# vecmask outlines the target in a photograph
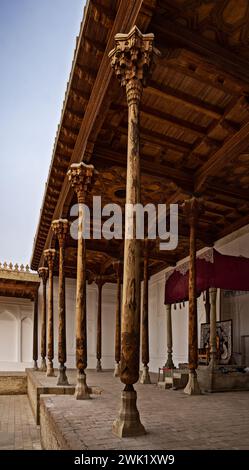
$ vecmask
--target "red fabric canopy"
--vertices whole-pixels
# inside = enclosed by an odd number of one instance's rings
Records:
[[[212,248],[197,257],[196,264],[196,279],[197,295],[199,296],[202,292],[211,287],[220,288],[230,290],[236,290],[249,291],[249,258],[224,255]],[[165,298],[165,304],[171,304],[188,300],[189,261],[166,273]]]

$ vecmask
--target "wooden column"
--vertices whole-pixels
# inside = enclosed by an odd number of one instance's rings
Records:
[[[86,377],[85,370],[87,366],[87,323],[86,300],[86,249],[83,229],[84,217],[84,206],[86,193],[89,189],[93,182],[94,172],[94,167],[91,165],[87,165],[83,163],[77,164],[72,164],[68,173],[69,180],[77,196],[79,209],[78,230],[77,268],[76,299],[76,363],[78,371],[77,382],[75,392],[76,399],[84,400],[90,398],[90,390],[86,382]]]
[[[166,307],[166,316],[167,336],[167,360],[165,364],[165,367],[172,369],[176,368],[175,367],[172,358],[173,347],[172,328],[172,319],[171,308],[171,304],[167,304]]]
[[[139,379],[140,320],[140,241],[136,239],[136,221],[133,213],[126,210],[125,227],[126,236],[124,249],[123,301],[122,306],[121,345],[121,381],[126,385],[122,394],[122,402],[119,416],[113,425],[113,433],[119,437],[132,436],[137,436],[145,433],[145,429],[141,423],[136,404],[137,396],[133,386]],[[153,46],[154,34],[143,35],[136,26],[127,34],[116,34],[115,39],[115,47],[109,54],[112,66],[122,86],[126,88],[128,107],[128,138],[127,161],[126,204],[132,205],[140,203],[140,166],[139,143],[139,111],[143,88],[146,84],[146,80],[153,61],[154,53]],[[126,235],[130,232],[130,238]]]
[[[145,240],[144,249],[144,267],[143,290],[143,294],[142,317],[142,359],[143,367],[142,374],[140,379],[140,383],[145,384],[149,384],[151,383],[148,364],[149,362],[149,333],[148,310],[148,290],[149,284],[148,261],[148,240]]]
[[[46,361],[46,328],[47,330],[46,321],[46,314],[47,310],[46,299],[46,287],[48,276],[48,268],[46,267],[43,267],[39,268],[38,273],[42,280],[43,286],[43,297],[42,308],[41,329],[41,365],[40,370],[44,372],[46,372],[47,368]]]
[[[69,223],[67,219],[59,219],[52,222],[52,229],[54,233],[58,239],[59,245],[59,270],[58,303],[58,318],[59,322],[58,333],[58,352],[59,370],[59,374],[57,384],[61,386],[69,385],[68,380],[66,373],[66,368],[65,364],[67,359],[66,348],[66,316],[65,293],[65,275],[64,270],[65,248],[65,243],[69,228]]]
[[[206,319],[206,323],[210,323],[210,299],[209,290],[208,288],[205,292],[205,303]]]
[[[186,201],[184,205],[184,212],[190,227],[190,249],[189,272],[189,380],[187,385],[184,390],[184,392],[190,395],[196,394],[200,394],[200,390],[197,378],[196,370],[198,366],[198,348],[197,325],[197,307],[196,284],[196,229],[198,217],[202,211],[202,206],[200,202],[197,198],[193,197],[191,199]]]
[[[54,330],[53,307],[53,272],[54,264],[56,256],[56,249],[48,249],[44,251],[44,257],[47,262],[48,266],[49,274],[49,279],[48,302],[48,326],[47,351],[48,362],[47,369],[47,374],[46,372],[47,377],[54,377],[55,375],[53,366],[54,352]]]
[[[97,320],[97,328],[96,349],[96,356],[97,362],[96,369],[97,373],[102,371],[101,359],[102,355],[102,290],[104,283],[100,275],[95,280],[96,285],[97,283],[98,289],[98,299]]]
[[[209,367],[213,369],[214,369],[217,363],[217,357],[216,336],[217,335],[216,328],[216,304],[217,292],[217,288],[210,288],[211,307],[210,316],[210,360]]]
[[[33,368],[34,370],[38,370],[38,366],[37,362],[38,358],[38,292],[34,299],[34,305],[33,324]]]
[[[116,314],[115,337],[115,360],[114,377],[119,377],[120,375],[120,369],[121,347],[121,288],[122,268],[122,264],[120,261],[117,261],[113,262],[113,267],[116,274],[117,283],[116,292]]]

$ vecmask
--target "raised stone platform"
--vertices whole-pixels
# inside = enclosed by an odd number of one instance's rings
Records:
[[[76,370],[68,370],[67,373],[70,385],[68,386],[57,386],[57,377],[47,377],[45,372],[35,371],[31,369],[26,369],[27,377],[27,390],[28,396],[33,414],[35,419],[36,424],[40,425],[40,396],[53,394],[54,395],[70,395],[74,394],[75,390],[76,378]],[[59,373],[55,370],[56,375]]]
[[[68,369],[67,374],[69,385],[67,386],[57,386],[58,372],[55,368],[55,377],[47,377],[45,372],[37,371],[32,370],[34,369],[26,369],[27,379],[27,390],[28,396],[33,414],[35,419],[36,424],[40,425],[40,399],[41,395],[74,395],[75,391],[77,372],[75,369]],[[88,382],[88,386],[90,387],[93,385],[92,393],[96,395],[101,394],[101,387],[96,386]]]
[[[112,434],[112,425],[120,407],[120,397],[123,386],[118,379],[113,377],[113,373],[108,372],[98,373],[91,371],[87,373],[89,385],[99,385],[103,390],[102,394],[86,401],[77,401],[73,396],[47,396],[41,398],[41,410],[40,423],[42,447],[46,449],[102,450],[107,449],[151,450],[188,449],[249,449],[249,392],[206,394],[195,396],[187,396],[182,390],[176,391],[159,389],[156,384],[148,385],[136,384],[138,399],[138,404],[141,420],[147,431],[146,435],[140,437],[119,439]]]
[[[27,377],[25,372],[0,372],[0,395],[22,395],[27,394]]]
[[[222,367],[220,366],[212,371],[208,366],[203,366],[198,368],[197,372],[198,378],[199,383],[202,391],[213,392],[238,391],[249,390],[249,373],[247,372],[236,371],[236,366],[226,366]]]
[[[163,389],[167,389],[172,388],[175,390],[182,389],[184,389],[188,382],[189,373],[188,369],[173,369],[168,372],[165,375],[164,381],[159,381],[158,383],[158,387]]]

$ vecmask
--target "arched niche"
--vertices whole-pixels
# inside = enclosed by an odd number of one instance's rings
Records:
[[[15,316],[11,313],[7,311],[2,311],[4,312],[0,312],[0,362],[16,362],[17,360],[18,335],[17,320]]]
[[[32,360],[32,322],[30,318],[26,317],[22,319],[21,324],[21,362],[31,362]]]

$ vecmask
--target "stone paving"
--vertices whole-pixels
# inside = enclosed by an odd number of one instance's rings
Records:
[[[27,396],[25,395],[11,395],[7,396],[0,396],[0,450],[41,450],[39,428],[35,424],[34,420]]]
[[[155,383],[151,385],[136,384],[136,389],[138,393],[138,403],[141,419],[147,430],[147,435],[132,439],[128,438],[121,440],[112,435],[111,429],[113,421],[117,415],[120,403],[120,393],[123,387],[118,378],[114,379],[111,372],[96,373],[95,371],[88,371],[88,384],[102,388],[102,395],[94,395],[90,401],[76,401],[73,396],[48,396],[43,397],[50,410],[51,416],[60,433],[64,435],[71,448],[78,449],[152,449],[249,449],[249,392],[233,392],[210,394],[190,397],[184,394],[182,390],[176,391],[158,389]],[[0,396],[0,450],[29,449],[41,449],[39,427],[35,425],[28,399],[25,395],[13,396]],[[47,383],[49,379],[44,374],[38,373],[40,382]],[[75,371],[70,371],[71,381],[74,383]]]
[[[59,389],[62,387],[58,386],[57,385],[58,375],[58,371],[59,370],[55,369],[55,376],[53,377],[48,377],[47,378],[46,373],[39,371],[33,371],[33,369],[29,369],[30,373],[34,376],[38,386],[39,384],[41,387],[45,387],[49,388],[50,387],[55,388],[55,387]],[[66,371],[70,387],[75,387],[76,381],[77,373],[75,369],[67,369],[67,371]]]
[[[87,401],[76,401],[73,396],[48,396],[43,398],[53,421],[56,425],[61,435],[65,435],[65,440],[72,449],[131,449],[176,449],[249,449],[249,392],[232,392],[209,394],[204,394],[200,396],[186,396],[182,390],[161,390],[155,384],[149,385],[136,384],[136,388],[138,395],[138,405],[142,422],[147,430],[147,435],[141,437],[120,439],[113,436],[111,431],[113,421],[117,416],[120,403],[120,393],[123,387],[119,380],[114,378],[111,372],[97,373],[93,371],[88,371],[88,385],[99,386],[103,389],[102,394]]]

